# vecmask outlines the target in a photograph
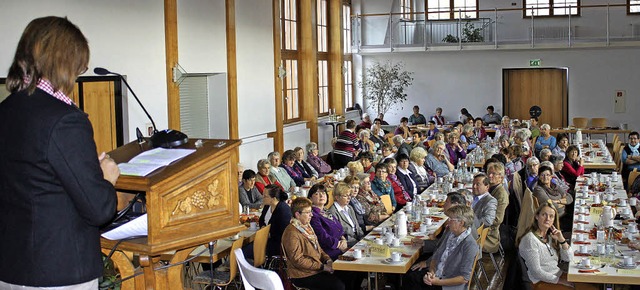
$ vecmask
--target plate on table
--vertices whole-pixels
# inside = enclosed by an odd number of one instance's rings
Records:
[[[638,266],[635,263],[631,265],[623,264],[623,262],[619,262],[613,265],[616,266],[614,267],[621,269],[634,269]]]
[[[383,259],[382,262],[384,264],[391,264],[391,265],[404,263],[404,259],[401,258],[399,261],[394,261],[390,258],[386,258],[388,259]]]
[[[635,250],[625,250],[623,251],[616,251],[615,256],[615,257],[619,258],[623,258],[625,256],[629,256],[634,255],[639,251]]]
[[[593,265],[585,266],[581,264],[577,264],[576,267],[577,269],[582,270],[591,270],[596,269]]]

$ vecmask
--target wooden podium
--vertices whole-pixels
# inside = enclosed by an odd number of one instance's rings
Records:
[[[117,250],[112,257],[123,278],[134,275],[131,252],[139,255],[143,274],[123,282],[122,289],[183,289],[182,264],[157,271],[160,254],[175,251],[171,264],[184,261],[195,247],[225,237],[233,235],[246,228],[239,221],[239,206],[237,172],[239,140],[203,140],[203,147],[196,148],[195,141],[190,139],[188,143],[178,148],[196,149],[194,153],[168,166],[163,167],[144,177],[122,176],[118,179],[116,186],[119,195],[141,192],[146,193],[146,204],[148,223],[148,237],[123,242],[117,245]],[[126,162],[142,152],[151,149],[148,142],[140,145],[136,142],[131,142],[108,153],[118,163]],[[102,252],[108,254],[117,242],[101,238]]]

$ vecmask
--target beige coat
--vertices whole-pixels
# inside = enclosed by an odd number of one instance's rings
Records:
[[[282,245],[287,258],[287,271],[289,278],[303,278],[311,276],[321,272],[322,265],[331,259],[322,249],[318,244],[317,250],[306,236],[302,233],[291,223],[285,230],[282,237]]]
[[[500,242],[500,235],[499,228],[503,221],[506,209],[509,203],[509,198],[507,190],[500,184],[490,193],[498,201],[497,206],[495,219],[491,227],[487,236],[483,250],[483,252],[494,253],[498,251]]]

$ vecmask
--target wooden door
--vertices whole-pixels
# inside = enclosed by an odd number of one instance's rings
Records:
[[[542,109],[542,114],[539,118],[539,125],[546,123],[553,128],[568,126],[568,108],[567,69],[547,68],[541,69],[507,69],[503,70],[503,103],[504,115],[522,120],[528,120],[530,117],[529,111],[532,106],[537,105]]]

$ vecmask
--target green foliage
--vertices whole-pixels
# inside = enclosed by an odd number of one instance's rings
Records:
[[[403,63],[391,64],[389,61],[383,64],[376,62],[366,69],[364,80],[359,84],[362,89],[364,98],[369,101],[369,106],[375,108],[378,113],[386,113],[393,105],[401,104],[407,99],[406,88],[412,85],[413,79],[412,72],[405,71]]]
[[[107,259],[106,255],[102,255],[104,267],[103,277],[99,277],[99,290],[120,290],[122,281],[121,280],[119,274],[115,269],[112,260]]]
[[[484,38],[482,35],[482,28],[475,28],[475,25],[469,21],[466,21],[462,31],[462,43],[477,42],[483,42]],[[449,34],[441,41],[448,43],[457,43],[460,41],[458,37]]]

